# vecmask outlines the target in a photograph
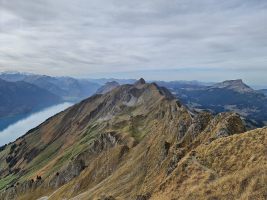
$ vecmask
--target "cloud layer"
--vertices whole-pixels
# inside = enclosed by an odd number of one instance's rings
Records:
[[[241,71],[244,77],[253,80],[250,74],[251,69],[259,74],[267,73],[267,0],[228,0],[224,1],[210,0],[174,0],[170,1],[162,0],[147,0],[143,1],[121,0],[29,0],[25,1],[17,0],[0,0],[0,70],[16,70],[58,75],[91,76],[105,72],[114,72],[173,69],[177,70],[189,68],[197,71],[210,70],[210,77],[213,70],[223,70],[222,76],[226,79],[228,75],[226,71]],[[198,79],[197,75],[190,79]],[[190,78],[189,73],[185,79]]]

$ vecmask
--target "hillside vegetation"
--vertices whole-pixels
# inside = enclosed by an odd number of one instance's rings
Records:
[[[208,199],[212,200],[219,199],[260,199],[265,200],[267,196],[267,136],[267,128],[258,129],[247,132],[243,122],[237,113],[221,113],[215,116],[207,112],[194,113],[190,111],[177,100],[168,90],[153,83],[148,84],[141,78],[136,84],[119,86],[104,94],[97,94],[56,115],[0,151],[0,199],[21,199],[30,200],[39,198],[53,200],[63,199],[130,200],[143,200]]]

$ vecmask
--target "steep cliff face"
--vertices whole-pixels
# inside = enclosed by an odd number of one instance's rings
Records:
[[[256,169],[264,166],[266,160],[264,156],[266,143],[266,129],[258,130],[253,132],[238,134],[245,131],[244,125],[238,115],[231,113],[223,113],[214,117],[209,113],[191,113],[173,97],[169,91],[154,84],[148,84],[142,79],[132,85],[122,85],[104,94],[91,97],[51,118],[25,135],[14,143],[4,148],[0,153],[1,199],[37,199],[41,197],[45,199],[147,199],[182,199],[203,198],[207,191],[203,189],[198,193],[197,188],[204,184],[210,184],[209,195],[218,198],[227,196],[226,190],[220,195],[217,190],[224,182],[230,187],[228,179],[239,170],[252,170],[251,173],[258,173]],[[255,189],[259,197],[263,197],[265,189],[262,183],[267,176],[258,177],[259,179],[248,179],[248,183],[258,180],[260,186]],[[247,175],[240,173],[240,179],[234,180],[238,182]],[[249,193],[250,189],[244,185],[243,190]],[[232,197],[239,197],[240,193],[238,190]],[[246,165],[247,159],[251,159],[250,165]],[[196,193],[194,197],[190,196],[192,190]],[[245,144],[249,150],[244,152]],[[254,145],[258,142],[258,146]]]

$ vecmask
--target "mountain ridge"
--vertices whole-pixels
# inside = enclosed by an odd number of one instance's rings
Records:
[[[29,73],[21,73],[19,72],[7,73],[4,72],[0,74],[0,78],[1,78],[7,81],[14,82],[23,81],[34,85],[38,87],[46,90],[56,95],[61,97],[63,100],[68,101],[74,101],[76,102],[83,99],[88,97],[94,93],[100,86],[99,84],[83,79],[77,79],[70,77],[54,77],[46,75],[33,74]]]
[[[247,85],[244,83],[242,79],[237,79],[235,80],[227,80],[220,83],[214,84],[214,85],[210,87],[213,88],[225,88],[230,89],[237,92],[242,93],[250,93],[257,92],[255,91]]]
[[[104,94],[112,90],[120,85],[119,83],[115,81],[110,81],[112,82],[107,82],[96,91],[97,94]]]
[[[267,176],[259,176],[263,171],[261,166],[265,166],[264,149],[266,142],[266,128],[244,133],[246,130],[244,124],[239,115],[232,113],[224,113],[214,116],[210,113],[192,113],[166,89],[154,83],[145,83],[142,79],[134,84],[121,85],[104,94],[96,94],[49,119],[45,122],[0,151],[0,171],[2,191],[0,197],[7,199],[37,199],[42,197],[49,199],[126,199],[132,200],[147,199],[190,199],[194,198],[203,199],[207,196],[211,198],[227,199],[227,197],[239,198],[242,191],[250,191],[248,185],[242,186],[242,181],[247,178],[249,184],[258,181],[259,185],[257,189],[244,195],[249,198],[264,197],[264,181]],[[233,190],[233,194],[224,190],[220,195],[217,191],[225,177],[236,177],[235,182],[243,190]],[[243,173],[233,176],[241,169],[253,171],[255,179],[248,178]],[[202,189],[200,193],[194,193],[193,198],[190,194],[198,189],[196,182],[200,186],[211,183],[210,190]],[[218,157],[226,159],[231,155],[235,158],[228,163],[224,159],[212,161]],[[230,187],[230,181],[223,181],[226,185]],[[246,152],[242,151],[245,147],[250,150]],[[238,160],[239,164],[234,163]]]

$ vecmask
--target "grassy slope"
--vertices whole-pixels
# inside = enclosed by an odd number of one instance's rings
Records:
[[[93,97],[97,100],[92,99],[83,102],[54,117],[24,138],[27,142],[25,152],[35,147],[41,148],[41,152],[28,163],[23,161],[16,164],[25,169],[24,173],[14,182],[27,180],[41,174],[47,184],[58,170],[62,172],[70,162],[79,156],[86,160],[86,167],[81,174],[58,189],[39,188],[20,196],[19,199],[34,199],[54,193],[49,199],[73,198],[78,199],[97,199],[103,195],[112,195],[118,199],[135,199],[138,194],[152,193],[152,199],[191,199],[220,198],[224,199],[241,198],[239,190],[233,190],[233,196],[229,197],[231,185],[231,181],[236,185],[242,185],[242,195],[261,195],[265,194],[266,188],[264,184],[266,177],[264,171],[266,164],[266,129],[261,129],[220,139],[214,138],[212,142],[207,142],[210,137],[214,137],[219,129],[227,129],[232,120],[236,125],[229,127],[238,132],[242,131],[242,128],[232,115],[221,115],[214,121],[212,126],[208,128],[199,135],[206,143],[199,146],[185,146],[179,147],[179,142],[192,123],[192,117],[185,108],[175,101],[170,101],[156,95],[157,91],[153,85],[151,90],[144,94],[141,99],[145,103],[132,107],[127,107],[120,101],[114,106],[113,96],[109,94],[104,97]],[[99,152],[95,149],[91,149],[91,144],[100,140],[101,136],[113,131],[121,140],[114,145]],[[12,182],[16,176],[8,176],[0,180],[0,185],[5,186]],[[181,155],[171,174],[167,173],[176,155]],[[10,150],[10,145],[4,151],[0,152],[0,160],[4,161]],[[115,111],[117,115],[106,121],[102,119]],[[117,88],[114,95],[121,95],[122,88]],[[248,185],[243,186],[242,181],[248,178]],[[256,184],[255,193],[249,192],[254,188],[253,180]],[[165,147],[166,142],[170,147],[167,151]]]
[[[125,158],[125,162],[120,163],[117,169],[98,184],[92,184],[92,170],[83,172],[78,178],[60,188],[50,199],[59,199],[65,197],[69,198],[77,193],[73,193],[73,188],[82,183],[82,188],[79,192],[84,192],[73,199],[96,199],[104,194],[112,195],[120,199],[134,199],[133,197],[139,194],[145,194],[149,191],[153,191],[151,199],[159,200],[166,199],[260,199],[265,199],[267,194],[267,184],[266,186],[267,174],[266,170],[267,164],[266,156],[267,150],[267,129],[264,128],[215,140],[209,144],[203,144],[187,154],[178,164],[177,168],[173,171],[171,175],[166,176],[165,171],[167,167],[167,160],[162,162],[160,167],[156,164],[160,162],[159,157],[160,149],[158,149],[158,143],[165,137],[159,136],[154,136],[145,142],[147,146],[151,141],[153,152],[148,153],[144,150],[145,144],[140,143],[138,149],[133,149]],[[110,152],[106,155],[111,159],[117,160],[115,152]],[[110,165],[102,161],[102,165]],[[108,157],[102,156],[101,159],[105,159]]]
[[[227,199],[266,199],[267,195],[267,142],[267,128],[263,129],[259,129],[245,133],[232,136],[216,140],[207,145],[201,145],[195,149],[194,155],[189,155],[184,159],[173,173],[175,173],[163,183],[164,186],[155,193],[152,198],[156,200],[163,199]]]

